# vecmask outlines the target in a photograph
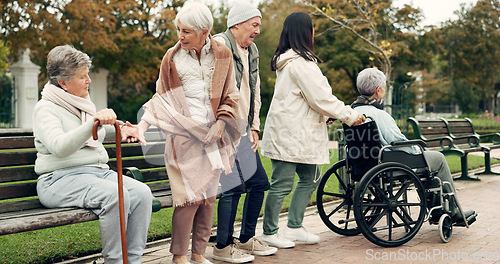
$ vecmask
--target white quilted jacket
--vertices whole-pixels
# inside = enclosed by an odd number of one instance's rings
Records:
[[[180,49],[174,54],[173,58],[186,98],[192,118],[202,123],[208,123],[211,116],[213,117],[215,113],[212,113],[209,95],[214,70],[215,58],[213,52],[210,52],[210,41],[207,37],[207,44],[202,48],[199,62],[194,50],[186,50]]]

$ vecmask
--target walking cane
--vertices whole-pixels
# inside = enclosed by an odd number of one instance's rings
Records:
[[[115,130],[116,152],[116,156],[118,179],[118,187],[119,205],[120,225],[121,235],[122,255],[123,263],[128,264],[127,245],[126,239],[125,216],[124,208],[123,187],[122,157],[121,152],[121,136],[120,127],[117,122],[114,124]],[[100,122],[99,120],[95,120],[92,131],[93,139],[96,140],[98,139],[97,130]]]

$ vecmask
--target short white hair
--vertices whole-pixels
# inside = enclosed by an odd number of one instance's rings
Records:
[[[58,81],[60,80],[68,82],[77,74],[77,72],[84,68],[90,69],[92,62],[89,56],[81,51],[78,50],[72,46],[69,45],[55,46],[47,55],[47,66],[46,64],[48,78],[50,83],[60,88]]]
[[[209,8],[204,4],[200,2],[190,1],[185,3],[178,13],[174,21],[176,28],[179,21],[184,25],[191,29],[193,29],[198,36],[205,28],[209,33],[213,26],[213,17],[211,12]]]
[[[385,74],[381,71],[375,68],[366,68],[359,73],[357,77],[356,86],[357,84],[357,89],[361,95],[365,95],[372,96],[375,92],[377,87],[382,87],[383,89],[386,85],[386,78]]]

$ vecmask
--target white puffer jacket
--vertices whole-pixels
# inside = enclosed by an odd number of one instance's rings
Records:
[[[189,108],[190,112],[192,118],[204,124],[208,123],[214,115],[212,111],[209,95],[211,94],[210,88],[212,84],[212,78],[214,70],[215,57],[212,51],[210,53],[210,39],[207,38],[207,44],[204,45],[200,53],[200,60],[198,60],[195,50],[186,50],[180,49],[173,55],[173,60],[176,67]]]
[[[359,114],[332,94],[332,89],[316,63],[305,59],[290,49],[279,57],[277,64],[277,78],[274,93],[265,124],[262,142],[262,155],[272,159],[298,163],[315,164],[329,164],[328,140],[326,122],[329,116],[351,125],[355,122]]]

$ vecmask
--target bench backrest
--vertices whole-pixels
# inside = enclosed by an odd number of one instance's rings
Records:
[[[464,144],[471,145],[479,145],[479,139],[476,135],[472,122],[469,118],[457,119],[441,119],[446,123],[448,131],[451,137],[454,138],[454,143],[458,145]]]
[[[416,139],[420,139],[424,140],[429,148],[438,147],[440,146],[440,141],[427,141],[432,139],[441,138],[448,135],[448,129],[446,123],[441,119],[420,119],[418,120],[412,117],[408,118],[408,123],[412,126]]]
[[[43,207],[39,202],[37,198],[36,187],[36,181],[38,176],[34,171],[34,164],[37,152],[34,146],[34,136],[23,134],[20,136],[12,135],[0,137],[0,213],[38,208]],[[168,179],[164,164],[164,154],[165,140],[163,134],[155,129],[149,129],[146,135],[148,144],[144,147],[136,143],[122,143],[122,164],[123,168],[130,167],[136,167],[141,171],[143,177],[142,181],[149,185],[152,191],[165,189],[165,185]],[[106,141],[104,145],[110,158],[108,165],[114,170],[116,170],[116,147],[113,141]],[[143,154],[143,149],[146,150]]]

